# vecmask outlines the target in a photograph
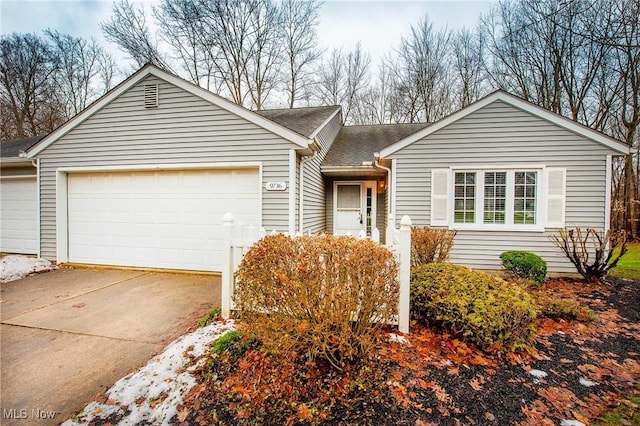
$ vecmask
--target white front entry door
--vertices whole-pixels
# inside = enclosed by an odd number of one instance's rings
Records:
[[[371,235],[371,231],[375,228],[376,208],[376,181],[365,181],[361,182],[334,182],[334,235],[349,235],[357,236],[363,229],[368,237]]]

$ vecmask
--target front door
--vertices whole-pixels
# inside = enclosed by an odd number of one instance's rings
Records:
[[[362,231],[365,231],[367,236],[371,236],[371,231],[375,228],[376,206],[376,185],[374,181],[364,181],[362,182],[335,182],[334,187],[334,234],[339,235],[344,235],[348,234],[356,236]]]

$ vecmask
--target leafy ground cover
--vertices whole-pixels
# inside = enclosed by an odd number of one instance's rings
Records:
[[[617,278],[622,278],[639,281],[640,279],[640,243],[630,243],[628,246],[628,251],[620,259],[616,267],[609,271],[609,276]]]
[[[476,347],[425,326],[413,324],[411,334],[398,338],[391,329],[384,331],[384,338],[359,366],[346,366],[341,372],[320,361],[280,357],[262,352],[256,342],[237,341],[228,351],[217,351],[196,369],[197,383],[185,397],[173,421],[179,424],[342,424],[449,425],[467,424],[524,425],[590,424],[610,407],[618,406],[621,400],[628,400],[632,410],[635,403],[627,397],[640,379],[640,282],[612,279],[607,283],[594,285],[572,280],[551,280],[542,291],[549,296],[575,300],[591,308],[598,318],[590,322],[569,321],[561,319],[539,318],[536,325],[537,330],[531,350],[514,354],[481,351]]]

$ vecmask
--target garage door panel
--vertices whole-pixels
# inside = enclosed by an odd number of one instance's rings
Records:
[[[35,177],[27,178],[8,178],[0,179],[0,251],[9,253],[38,254],[38,228],[37,195],[37,182]]]
[[[220,271],[221,254],[222,216],[230,210],[243,224],[260,225],[259,198],[260,187],[257,170],[193,170],[189,171],[170,171],[70,174],[68,178],[69,232],[69,262],[211,271]]]

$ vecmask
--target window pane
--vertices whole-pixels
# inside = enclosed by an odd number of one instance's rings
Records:
[[[506,194],[506,172],[485,172],[484,177],[484,223],[504,223],[504,218]]]
[[[537,181],[537,172],[515,172],[514,175],[515,180],[514,193],[514,224],[535,224],[537,199],[537,193],[536,189]]]
[[[454,223],[475,223],[475,184],[476,172],[456,172],[454,178],[455,185],[454,190]]]
[[[360,209],[360,185],[337,185],[337,209]]]

